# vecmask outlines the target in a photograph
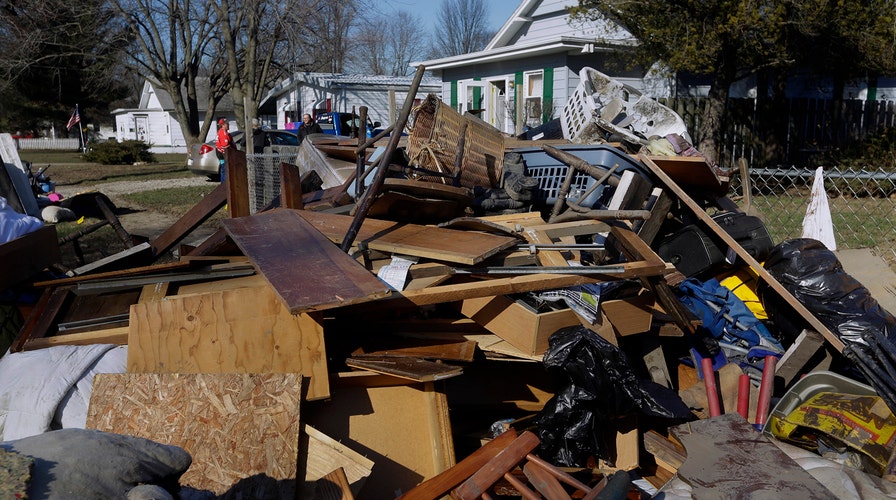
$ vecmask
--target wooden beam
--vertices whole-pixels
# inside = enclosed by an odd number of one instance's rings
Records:
[[[229,217],[233,218],[249,216],[251,214],[248,191],[248,175],[246,153],[229,147],[226,154],[225,163],[226,173],[224,186],[226,186],[226,202],[228,207]]]
[[[510,294],[567,287],[612,280],[658,275],[665,271],[665,264],[660,264],[645,262],[632,262],[619,265],[621,272],[598,275],[556,274],[533,274],[467,283],[444,285],[421,290],[407,291],[395,295],[396,299],[404,299],[416,305],[424,305],[456,301],[471,298]]]
[[[175,223],[166,230],[151,243],[152,254],[155,258],[168,251],[220,209],[227,201],[227,187],[223,184],[219,184],[212,192],[205,196]]]
[[[37,338],[26,340],[23,347],[22,351],[28,351],[61,345],[75,345],[108,344],[127,345],[129,326],[118,327],[72,334],[58,335],[49,337]]]
[[[713,220],[698,203],[694,200],[663,171],[651,158],[641,155],[640,159],[666,186],[670,190],[718,237],[722,239],[730,248],[752,268],[757,275],[786,301],[813,329],[819,333],[840,353],[845,347],[844,343],[833,333],[800,302],[751,255],[730,235]]]
[[[284,162],[280,162],[280,203],[282,207],[287,208],[300,209],[304,208],[304,204],[302,200],[302,178],[298,166]]]

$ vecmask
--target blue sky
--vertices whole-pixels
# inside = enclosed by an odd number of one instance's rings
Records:
[[[383,0],[379,2],[370,4],[375,9],[382,9],[383,13],[401,10],[406,11],[415,15],[431,26],[436,20],[441,0]],[[497,31],[520,4],[522,0],[485,0],[489,10],[489,25],[492,30]],[[428,28],[426,32],[432,32]]]

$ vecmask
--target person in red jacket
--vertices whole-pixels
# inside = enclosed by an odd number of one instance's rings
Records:
[[[225,165],[225,154],[228,149],[234,147],[233,140],[229,132],[229,124],[225,118],[219,118],[217,124],[218,129],[215,143],[216,149],[216,155],[219,160],[219,176],[222,183],[225,179],[226,172]]]

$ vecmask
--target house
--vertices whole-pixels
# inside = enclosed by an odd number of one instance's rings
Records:
[[[442,81],[442,100],[460,112],[474,112],[487,122],[507,133],[518,134],[558,117],[580,81],[579,72],[583,67],[591,67],[654,98],[687,96],[700,97],[707,94],[709,84],[699,79],[687,78],[678,79],[658,65],[650,68],[629,68],[625,61],[626,49],[638,43],[633,35],[619,25],[609,21],[571,21],[567,8],[578,5],[578,0],[522,0],[517,8],[482,51],[413,63],[423,65]],[[896,79],[880,77],[871,85],[861,81],[849,82],[843,93],[843,99],[892,100]],[[830,80],[795,77],[788,82],[788,97],[832,98]],[[756,97],[755,77],[731,85],[731,97]]]
[[[557,117],[580,81],[579,72],[583,67],[593,67],[654,97],[668,96],[671,92],[672,81],[642,69],[627,69],[626,64],[620,64],[619,54],[636,42],[633,36],[618,25],[607,21],[570,21],[568,8],[577,5],[577,0],[524,0],[482,51],[411,64],[422,64],[442,81],[442,100],[461,112],[473,112],[503,132],[514,134],[522,133],[526,128],[538,126]]]
[[[180,125],[175,114],[173,101],[169,93],[153,82],[146,80],[141,91],[138,107],[130,109],[116,109],[112,111],[115,121],[115,131],[114,136],[119,142],[127,140],[139,140],[150,144],[152,153],[187,153],[187,145]],[[226,95],[217,106],[215,116],[225,116],[231,123],[231,130],[238,130],[230,96]],[[200,116],[205,116],[208,87],[208,80],[200,77],[197,81],[197,90]],[[213,126],[209,129],[206,141],[213,140],[217,129]]]
[[[350,112],[364,106],[368,107],[368,116],[371,121],[378,121],[385,126],[395,121],[410,89],[414,77],[405,77],[338,74],[330,73],[297,72],[274,87],[260,102],[259,116],[272,115],[277,128],[292,128],[294,123],[301,122],[301,118],[304,113],[313,114],[332,111]],[[440,80],[425,76],[419,85],[415,100],[420,101],[431,93],[439,95],[442,89]]]

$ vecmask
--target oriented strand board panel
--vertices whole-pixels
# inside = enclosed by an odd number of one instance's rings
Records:
[[[350,377],[351,385],[346,380],[334,385],[330,400],[308,404],[302,409],[305,422],[367,457],[375,463],[372,473],[363,486],[362,497],[374,499],[396,498],[396,490],[407,491],[420,482],[454,465],[454,456],[446,398],[444,394],[434,389],[432,383],[412,383],[408,385],[373,386],[369,381],[400,380],[392,377],[359,375]]]
[[[164,300],[134,304],[130,310],[130,328],[128,340],[128,371],[135,373],[300,373],[308,378],[308,399],[319,399],[329,396],[329,388],[322,322],[317,314],[290,314],[268,285],[228,290],[195,295],[169,297]]]
[[[391,288],[340,249],[297,214],[303,211],[287,209],[277,209],[247,217],[226,219],[223,224],[229,235],[274,289],[292,313],[326,309],[367,301],[386,296],[391,293]]]
[[[519,243],[518,239],[514,237],[410,224],[404,224],[368,218],[364,220],[355,239],[356,244],[362,242],[366,243],[370,249],[468,265],[477,264],[498,253]],[[296,213],[309,222],[312,226],[332,240],[341,242],[354,218],[349,216],[312,211],[296,211]]]
[[[300,431],[301,374],[98,374],[94,380],[86,427],[103,431],[136,436],[182,447],[192,455],[193,463],[180,480],[181,485],[236,497],[240,492],[248,499],[250,492],[268,491],[276,484],[278,498],[293,498],[295,493]],[[234,489],[234,483],[259,474],[267,477],[242,482]]]

